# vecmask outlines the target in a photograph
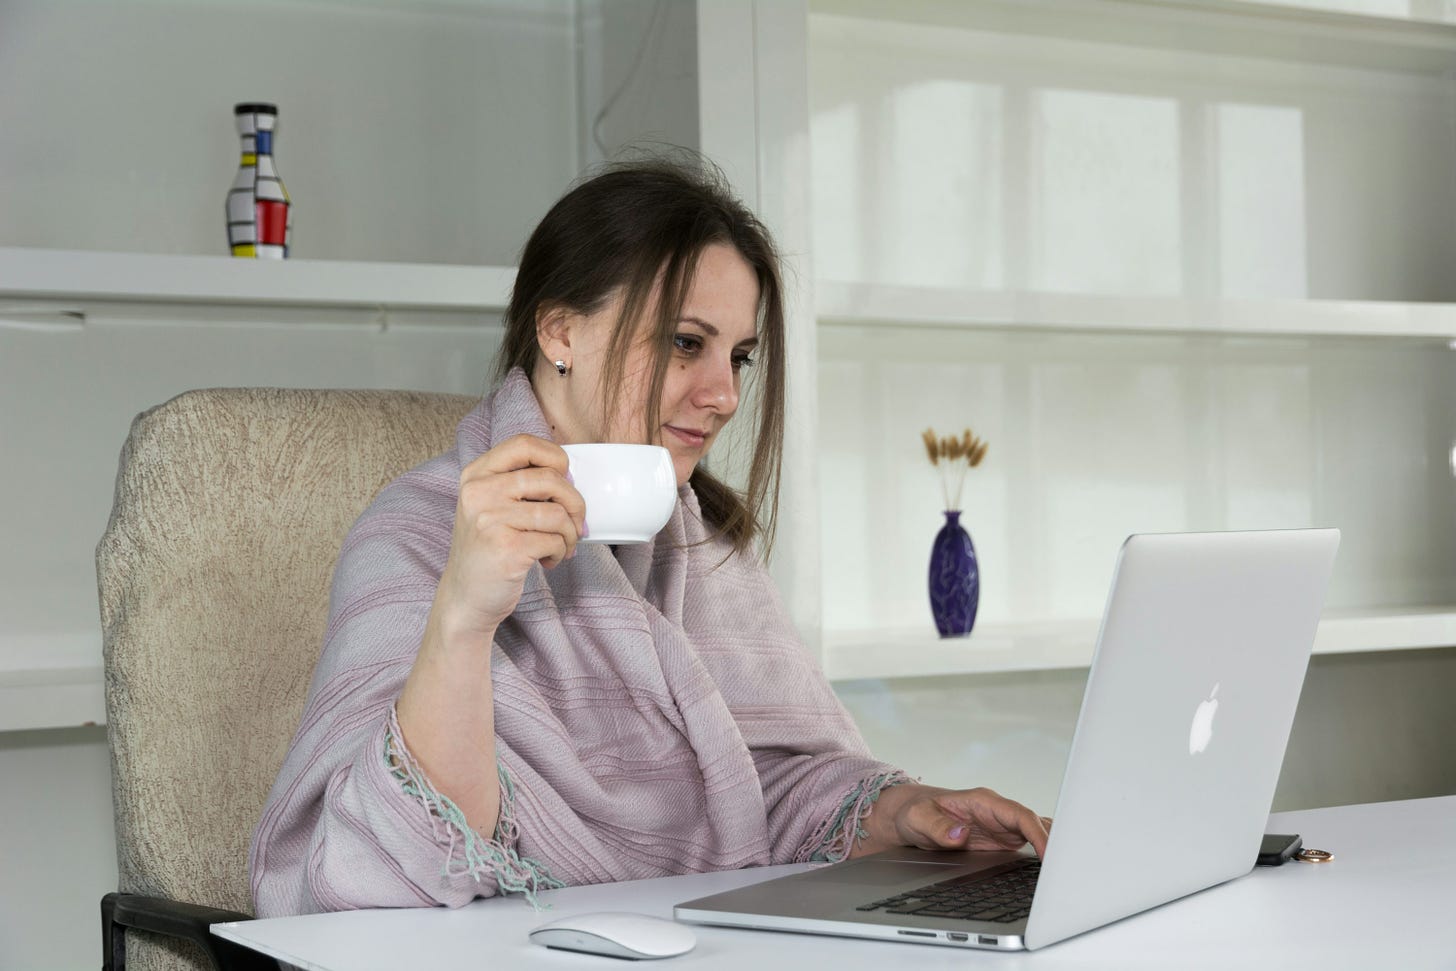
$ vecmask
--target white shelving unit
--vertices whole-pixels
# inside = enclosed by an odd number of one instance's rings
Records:
[[[826,1],[809,6],[815,281],[824,667],[833,681],[1075,668],[1088,664],[1115,543],[1129,532],[1339,524],[1346,539],[1316,653],[1380,652],[1456,645],[1456,368],[1456,24],[1430,6],[1387,17],[1379,5],[1161,0]],[[969,476],[965,515],[984,570],[981,621],[970,639],[937,639],[924,592],[924,560],[938,524],[934,480],[917,442],[920,428],[971,425],[992,443],[990,462]]]

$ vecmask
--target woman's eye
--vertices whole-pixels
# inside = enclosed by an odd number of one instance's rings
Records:
[[[673,345],[675,349],[687,355],[696,355],[704,350],[704,342],[701,337],[691,334],[678,334],[673,337]],[[756,363],[747,352],[734,353],[731,361],[735,371],[745,367],[751,367]]]

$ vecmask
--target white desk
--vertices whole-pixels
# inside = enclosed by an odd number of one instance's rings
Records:
[[[1248,876],[1036,952],[998,953],[945,947],[694,926],[700,942],[693,952],[671,961],[674,968],[834,969],[876,971],[912,964],[919,969],[979,967],[1053,969],[1212,968],[1456,968],[1456,796],[1275,814],[1267,831],[1301,833],[1306,846],[1330,850],[1337,858],[1326,864],[1289,863],[1277,868],[1257,868]],[[612,959],[544,949],[526,940],[530,928],[576,911],[625,910],[670,917],[673,904],[807,868],[793,865],[564,889],[543,895],[553,908],[538,914],[517,897],[479,900],[461,909],[373,910],[213,925],[213,933],[311,971],[382,971],[425,966],[446,971],[499,968],[612,969],[626,966]]]

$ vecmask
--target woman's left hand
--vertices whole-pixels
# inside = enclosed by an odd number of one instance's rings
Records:
[[[873,846],[863,846],[861,852],[869,852],[895,845],[905,845],[934,850],[1015,850],[1029,842],[1039,857],[1044,854],[1051,820],[989,789],[952,790],[914,784],[904,784],[885,788],[866,822]]]

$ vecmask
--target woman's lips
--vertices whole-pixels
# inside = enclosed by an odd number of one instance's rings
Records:
[[[683,442],[692,447],[700,447],[705,443],[707,435],[703,433],[670,425],[667,425],[666,428]]]

